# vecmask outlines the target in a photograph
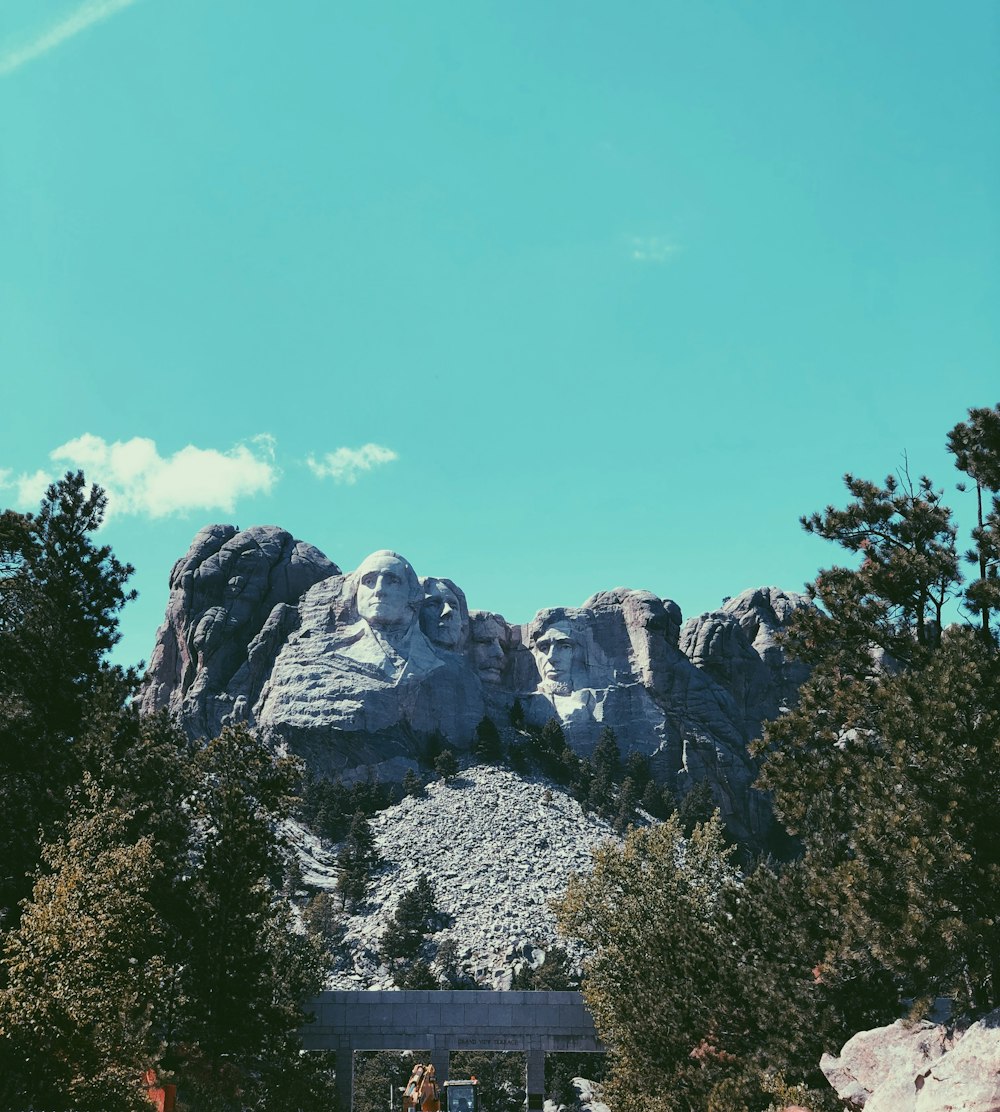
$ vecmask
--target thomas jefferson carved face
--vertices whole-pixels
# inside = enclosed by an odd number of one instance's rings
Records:
[[[399,628],[409,626],[413,620],[414,586],[420,590],[412,567],[401,557],[386,550],[370,555],[356,571],[358,612],[372,627],[387,629]]]
[[[575,651],[575,641],[565,623],[551,626],[542,633],[535,642],[534,647],[536,657],[543,682],[548,688],[557,694],[569,694],[573,689],[573,680],[572,676]]]
[[[434,643],[448,649],[455,649],[461,640],[463,632],[463,619],[461,603],[457,595],[445,581],[440,579],[430,579],[425,581],[425,594],[420,616],[421,627],[426,636]]]

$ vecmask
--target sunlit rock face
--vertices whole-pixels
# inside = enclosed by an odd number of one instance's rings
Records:
[[[191,733],[213,736],[233,712],[234,698],[229,692],[234,685],[240,695],[251,676],[250,650],[263,639],[285,636],[287,629],[282,620],[284,608],[298,601],[309,587],[341,570],[318,550],[276,527],[260,526],[240,531],[232,525],[211,525],[198,532],[186,556],[175,564],[169,579],[170,592],[164,625],[159,629],[149,665],[141,706],[146,713],[164,708],[184,721]]]
[[[746,746],[763,719],[788,703],[802,677],[786,663],[774,638],[805,598],[769,588],[744,593],[710,614],[683,625],[678,604],[645,591],[620,588],[595,594],[579,607],[542,610],[527,625],[510,625],[501,615],[469,608],[465,594],[453,580],[419,574],[402,554],[378,549],[348,575],[316,550],[269,526],[239,531],[230,526],[213,526],[199,532],[186,557],[174,567],[166,621],[158,634],[143,695],[143,710],[170,709],[194,736],[216,734],[226,723],[246,721],[324,774],[402,776],[436,732],[460,749],[471,746],[477,724],[487,714],[517,743],[508,723],[516,700],[529,727],[557,718],[572,749],[587,756],[606,726],[614,730],[624,755],[635,750],[650,757],[657,777],[682,791],[705,779],[735,836],[754,842],[766,821],[762,804],[750,788],[756,774]]]

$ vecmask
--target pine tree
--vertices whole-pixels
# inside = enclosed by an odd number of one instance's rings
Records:
[[[43,847],[43,866],[17,929],[10,934],[5,945],[6,983],[0,993],[0,1093],[5,1107],[39,1107],[87,1112],[138,1112],[149,1104],[141,1083],[144,1072],[159,1062],[164,1048],[155,1022],[171,977],[163,956],[166,948],[163,928],[153,908],[153,894],[162,876],[150,836],[131,842],[132,815],[123,811],[88,776],[78,796],[78,807],[62,838]]]
[[[501,737],[496,725],[488,716],[484,716],[477,725],[473,747],[473,752],[479,760],[488,763],[494,763],[502,757],[503,745]]]
[[[972,533],[974,547],[965,555],[968,562],[977,566],[979,575],[965,591],[969,611],[980,616],[982,636],[987,639],[991,638],[990,615],[1000,610],[1000,497],[1000,404],[992,408],[970,408],[968,421],[958,423],[948,435],[948,447],[955,457],[956,466],[974,481],[977,500],[977,524]],[[984,514],[983,497],[984,491],[992,495],[990,509]]]
[[[299,1054],[298,1032],[305,1018],[300,1004],[320,988],[322,963],[320,947],[292,928],[290,909],[281,894],[285,861],[279,826],[291,810],[299,769],[289,760],[278,760],[248,729],[227,728],[197,755],[201,786],[192,804],[199,831],[195,865],[187,895],[192,920],[181,982],[186,1004],[171,1056],[200,1107],[225,1107],[238,1096],[247,1103],[251,1095],[271,1108],[293,1111],[296,1092],[324,1081]]]
[[[592,872],[571,877],[565,896],[555,905],[561,932],[580,940],[592,955],[584,963],[583,993],[600,1035],[608,1042],[610,1077],[606,1083],[606,1100],[615,1108],[689,1109],[705,1096],[715,1071],[691,1056],[703,1043],[712,1046],[717,1042],[716,1005],[720,987],[730,982],[731,949],[719,944],[717,919],[722,893],[739,882],[719,824],[713,820],[685,841],[675,817],[660,825],[632,830],[621,847],[608,843],[594,851]]]
[[[457,757],[452,749],[446,748],[439,754],[434,763],[434,769],[441,778],[446,781],[452,780],[458,773],[459,769]]]
[[[37,515],[4,511],[0,516],[0,862],[0,916],[6,914],[9,927],[16,924],[19,900],[29,894],[39,853],[38,829],[45,828],[51,834],[66,812],[66,794],[79,784],[83,768],[77,743],[97,693],[112,693],[121,708],[136,689],[136,673],[106,666],[104,657],[119,639],[118,612],[135,594],[124,586],[134,569],[118,561],[107,546],[95,546],[90,539],[103,521],[107,498],[98,486],[89,488],[79,471],[49,486]]]
[[[890,978],[892,995],[925,1001],[935,994],[952,995],[972,1010],[1000,1001],[1000,937],[995,911],[1000,872],[1000,839],[993,816],[1000,805],[1000,675],[994,643],[958,626],[937,634],[941,600],[959,590],[950,512],[922,479],[918,496],[889,485],[882,491],[851,481],[851,492],[885,513],[826,510],[822,532],[852,551],[865,553],[859,568],[821,572],[812,591],[826,611],[803,612],[788,629],[787,647],[814,667],[794,710],[767,725],[759,752],[765,757],[761,785],[773,793],[777,815],[802,845],[811,903],[818,916],[836,913],[837,931],[826,939],[821,975],[832,982],[854,967],[865,967],[867,980]],[[837,523],[855,522],[851,532]]]

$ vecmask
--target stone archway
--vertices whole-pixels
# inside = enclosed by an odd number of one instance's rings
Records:
[[[448,1080],[450,1053],[457,1050],[520,1051],[526,1055],[526,1088],[529,1112],[542,1109],[544,1098],[544,1057],[546,1052],[599,1053],[605,1052],[580,992],[459,991],[326,991],[305,1005],[315,1018],[302,1031],[304,1049],[335,1051],[339,1108],[344,1112],[353,1108],[353,1056],[355,1051],[396,1050],[429,1047],[439,1080]]]

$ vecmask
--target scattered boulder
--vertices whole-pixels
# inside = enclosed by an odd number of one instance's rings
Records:
[[[963,1030],[925,1021],[913,1025],[901,1020],[889,1026],[859,1033],[848,1041],[837,1058],[826,1054],[819,1066],[840,1097],[856,1108],[864,1108],[866,1112],[1000,1112],[1000,1008]]]

